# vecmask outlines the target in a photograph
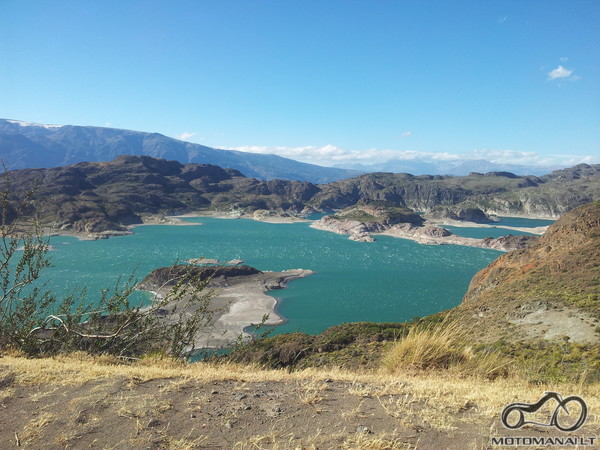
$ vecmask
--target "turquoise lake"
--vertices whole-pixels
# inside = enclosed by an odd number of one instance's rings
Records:
[[[204,257],[226,261],[239,258],[260,270],[277,271],[300,268],[313,270],[317,273],[305,279],[293,280],[286,289],[271,292],[279,301],[278,312],[288,320],[276,332],[302,331],[316,334],[330,326],[346,322],[365,321],[403,321],[448,309],[459,304],[473,275],[499,256],[501,252],[453,245],[435,246],[421,245],[412,241],[381,236],[373,243],[354,242],[343,236],[309,228],[309,223],[271,224],[242,219],[192,218],[187,221],[203,223],[197,226],[141,226],[135,228],[134,235],[95,241],[80,241],[75,238],[57,236],[50,239],[54,249],[50,254],[53,265],[46,273],[50,289],[60,294],[86,286],[89,300],[96,298],[101,289],[112,289],[119,277],[126,279],[133,273],[140,280],[154,269],[191,258]],[[148,298],[148,294],[138,293],[139,298]],[[529,227],[543,224],[535,221]]]

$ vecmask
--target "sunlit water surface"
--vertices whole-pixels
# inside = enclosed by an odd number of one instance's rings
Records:
[[[500,255],[498,251],[451,245],[435,246],[421,245],[412,241],[381,236],[373,243],[354,242],[343,236],[309,228],[309,223],[271,224],[245,220],[229,220],[210,218],[192,218],[187,221],[203,223],[197,226],[143,226],[135,228],[135,235],[96,241],[82,241],[68,237],[51,237],[53,267],[48,270],[49,288],[62,295],[77,288],[86,287],[90,301],[96,300],[101,289],[112,289],[120,276],[124,281],[133,273],[140,280],[154,269],[191,258],[204,257],[227,261],[238,258],[261,270],[279,271],[298,268],[311,269],[317,273],[309,277],[291,282],[286,290],[270,291],[279,301],[278,312],[288,320],[276,332],[302,331],[316,334],[330,326],[346,322],[365,321],[403,321],[448,309],[459,304],[473,275]],[[457,234],[467,235],[471,229],[462,228]],[[534,220],[526,226],[545,225]],[[148,298],[147,294],[138,293],[138,299]]]

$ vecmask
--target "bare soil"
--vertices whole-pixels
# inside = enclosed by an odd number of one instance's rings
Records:
[[[392,449],[401,448],[446,449],[491,449],[491,436],[595,436],[600,434],[597,416],[578,433],[565,433],[537,426],[514,431],[506,430],[500,422],[501,408],[488,406],[483,401],[452,395],[452,387],[439,386],[435,396],[425,395],[409,382],[368,382],[316,375],[295,378],[266,376],[262,381],[255,374],[246,379],[238,373],[231,377],[209,380],[196,379],[184,375],[164,378],[151,378],[117,374],[109,376],[86,377],[80,382],[47,382],[45,377],[24,379],[18,371],[23,368],[0,358],[0,449],[17,447],[39,449],[72,448],[98,448],[117,449],[142,448],[205,449],[311,448],[328,449],[353,448]]]

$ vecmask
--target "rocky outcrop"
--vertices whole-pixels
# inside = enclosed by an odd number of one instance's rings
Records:
[[[363,205],[347,209],[335,215],[326,216],[315,222],[310,226],[313,228],[345,235],[349,235],[349,239],[361,242],[371,242],[375,240],[371,234],[389,235],[393,237],[413,240],[424,245],[461,245],[505,251],[509,251],[525,247],[536,240],[537,236],[514,236],[510,235],[497,238],[490,238],[480,239],[464,237],[455,235],[447,229],[439,226],[425,224],[421,216],[404,210],[402,214],[390,215],[390,208],[374,207]],[[391,215],[395,219],[390,219]]]
[[[509,251],[524,247],[538,238],[534,236],[505,236],[498,238],[490,238],[480,239],[464,237],[455,235],[448,230],[442,227],[430,225],[420,226],[416,226],[412,224],[399,224],[391,227],[380,234],[388,235],[393,237],[413,240],[421,244],[430,245],[459,245],[498,250],[503,251]]]
[[[482,241],[482,247],[504,251],[510,251],[527,247],[538,240],[539,236],[523,235],[510,235],[495,238],[484,238]]]
[[[351,239],[360,241],[364,239],[363,237],[369,234],[370,231],[364,223],[356,220],[342,220],[335,216],[329,215],[322,218],[309,225],[313,228],[321,230],[334,232],[335,234],[349,235]]]
[[[405,208],[375,206],[371,205],[358,205],[342,211],[333,215],[326,216],[313,223],[311,227],[322,230],[329,231],[339,234],[349,235],[349,239],[362,242],[374,242],[371,233],[380,233],[385,231],[399,223],[419,224],[424,221],[420,216],[412,211]]]
[[[487,214],[478,207],[476,206],[467,206],[455,205],[457,206],[440,207],[436,207],[432,209],[425,214],[425,217],[429,219],[441,220],[446,219],[471,222],[479,224],[497,222],[499,219],[495,216],[491,216]]]
[[[298,221],[303,221],[307,220],[303,218],[301,213],[281,211],[265,210],[262,209],[251,212],[253,213],[249,215],[246,215],[254,220],[262,222],[279,223],[286,223]]]
[[[454,235],[448,230],[442,227],[428,225],[424,226],[416,226],[412,224],[400,224],[392,226],[388,229],[386,234],[396,237],[411,239],[424,244],[430,244],[437,245],[445,242],[454,243],[446,239]]]

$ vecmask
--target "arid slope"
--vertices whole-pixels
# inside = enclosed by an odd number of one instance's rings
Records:
[[[456,309],[456,313],[467,317],[484,340],[500,338],[517,339],[528,337],[583,342],[600,343],[600,228],[600,201],[574,209],[558,220],[539,240],[528,247],[505,254],[475,275],[461,305]]]

